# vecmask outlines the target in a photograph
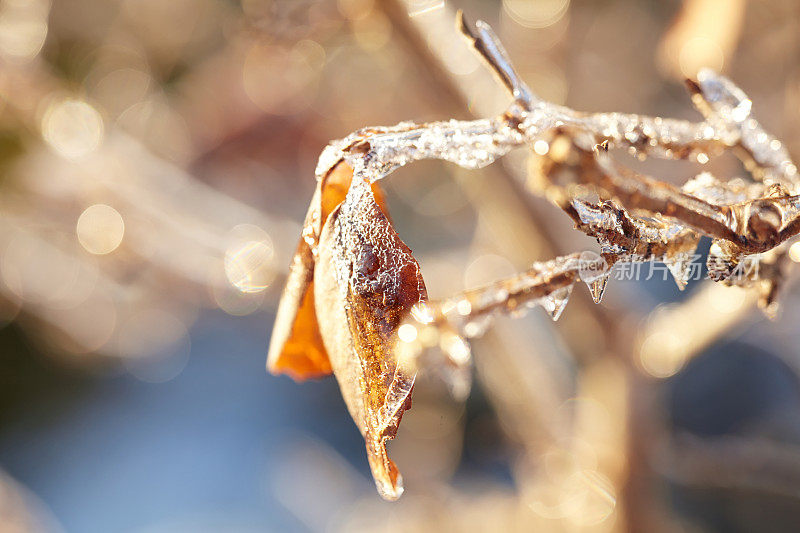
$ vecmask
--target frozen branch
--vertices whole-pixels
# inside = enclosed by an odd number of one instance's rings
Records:
[[[486,23],[479,21],[473,28],[459,15],[459,28],[511,95],[514,101],[502,115],[488,119],[420,124],[405,122],[392,127],[367,127],[329,145],[320,157],[316,176],[322,181],[342,160],[355,170],[353,176],[374,183],[408,163],[425,159],[445,160],[471,170],[487,166],[517,146],[531,146],[538,140],[550,140],[540,159],[539,186],[534,192],[544,194],[572,218],[578,229],[599,240],[602,255],[572,254],[534,265],[522,274],[437,302],[430,302],[414,309],[406,329],[398,349],[407,355],[419,355],[427,346],[440,345],[456,365],[464,362],[464,342],[453,343],[452,339],[479,335],[495,312],[514,312],[539,304],[557,319],[577,281],[586,281],[596,302],[602,297],[609,269],[615,262],[664,260],[681,288],[686,284],[686,257],[693,253],[702,234],[715,240],[709,262],[713,279],[733,283],[732,274],[744,257],[773,250],[800,232],[800,183],[796,168],[781,142],[765,132],[752,115],[752,101],[728,79],[710,71],[701,71],[697,81],[688,82],[693,102],[705,117],[698,122],[616,113],[583,113],[539,99],[518,76],[500,42]],[[614,160],[608,150],[620,147],[641,158],[695,159],[702,163],[726,150],[734,150],[755,179],[745,186],[739,182],[721,182],[706,173],[690,180],[681,188],[635,172]],[[781,270],[767,268],[758,279],[767,282],[771,302],[780,283]],[[567,150],[552,148],[559,138],[566,139]],[[418,335],[432,327],[447,335]]]

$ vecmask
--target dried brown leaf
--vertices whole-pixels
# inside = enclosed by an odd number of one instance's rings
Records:
[[[411,307],[426,296],[424,284],[410,249],[400,240],[389,221],[382,192],[377,185],[358,180],[353,184],[353,169],[341,160],[319,183],[306,217],[302,237],[292,262],[273,331],[268,359],[268,368],[273,373],[286,373],[299,380],[335,373],[350,413],[365,439],[370,465],[381,496],[395,500],[402,492],[402,478],[386,452],[385,441],[394,437],[403,413],[408,407],[415,374],[397,363],[391,351],[391,339],[402,318]]]
[[[316,250],[321,229],[331,212],[343,202],[351,182],[354,170],[342,160],[325,176],[320,179],[305,218],[302,235],[291,264],[285,287],[280,301],[268,351],[267,368],[273,374],[286,373],[296,380],[320,377],[333,372],[319,330],[313,296],[313,281]],[[374,184],[373,191],[381,207],[385,210],[384,197],[378,186]]]
[[[392,352],[392,338],[401,321],[413,305],[427,297],[419,267],[410,250],[401,240],[380,208],[367,181],[355,179],[344,202],[330,216],[322,230],[314,279],[315,304],[326,312],[317,314],[323,340],[347,407],[365,439],[370,466],[380,494],[387,499],[396,499],[402,492],[402,479],[394,463],[387,457],[385,441],[394,437],[403,412],[410,407],[410,397],[415,373],[397,362]]]

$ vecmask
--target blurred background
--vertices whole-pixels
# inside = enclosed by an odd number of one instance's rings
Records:
[[[523,78],[543,98],[581,110],[629,112],[697,119],[681,81],[706,65],[731,76],[753,98],[756,117],[797,156],[800,152],[800,3],[790,0],[0,0],[0,531],[153,532],[194,531],[627,531],[793,531],[800,522],[800,298],[790,282],[777,320],[767,320],[755,307],[751,292],[693,281],[684,293],[660,273],[639,282],[612,280],[601,305],[578,293],[555,325],[540,310],[518,319],[502,319],[474,346],[475,384],[466,403],[451,399],[436,375],[423,373],[390,453],[405,476],[406,493],[397,504],[380,501],[369,475],[364,446],[332,378],[300,384],[264,372],[265,352],[282,284],[313,189],[315,160],[327,142],[364,126],[488,115],[503,111],[509,99],[454,31],[455,9],[493,24]],[[434,161],[403,168],[384,183],[397,230],[422,264],[430,297],[437,298],[496,279],[561,253],[597,248],[555,208],[526,192],[528,150],[518,150],[484,171],[468,172]],[[722,178],[745,175],[736,158],[724,156],[704,166],[694,162],[624,161],[679,184],[706,167]]]

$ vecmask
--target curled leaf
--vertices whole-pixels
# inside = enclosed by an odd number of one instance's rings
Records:
[[[279,305],[268,352],[267,367],[272,374],[286,373],[296,380],[321,377],[330,374],[332,370],[319,330],[313,296],[313,279],[320,232],[330,213],[344,201],[352,179],[353,169],[346,163],[341,161],[320,179],[305,218],[302,235],[293,258]],[[376,184],[373,188],[379,205],[383,206],[383,196]]]
[[[311,252],[306,243],[301,242],[292,261],[287,280],[279,306],[268,353],[267,368],[273,374],[286,373],[296,380],[325,376],[331,373],[331,366],[319,332],[313,295],[313,283],[314,261]]]
[[[391,339],[403,316],[426,295],[418,264],[391,226],[380,189],[359,178],[353,180],[353,170],[346,162],[341,161],[320,179],[305,220],[303,234],[292,262],[271,338],[267,366],[271,373],[286,373],[298,380],[335,373],[350,413],[365,439],[369,462],[380,494],[387,499],[396,499],[402,492],[402,477],[386,453],[385,441],[394,437],[403,412],[409,408],[415,372],[397,361],[391,350]]]
[[[419,267],[410,250],[401,240],[378,205],[368,182],[355,178],[346,199],[328,218],[321,233],[317,262],[314,274],[314,298],[318,310],[325,309],[317,314],[323,341],[349,411],[365,439],[369,462],[378,490],[385,499],[397,499],[402,492],[402,479],[394,463],[387,457],[385,442],[394,437],[403,412],[410,407],[410,396],[414,381],[414,372],[396,359],[392,352],[394,334],[402,319],[414,305],[427,296]]]

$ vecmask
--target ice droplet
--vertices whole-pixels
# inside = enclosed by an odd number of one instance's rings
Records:
[[[599,304],[601,301],[605,291],[607,284],[609,276],[606,274],[595,279],[591,281],[587,281],[586,284],[589,289],[592,298],[595,304]]]
[[[488,328],[492,320],[492,316],[489,314],[484,314],[473,319],[466,323],[463,328],[463,333],[466,337],[471,338],[482,336]]]
[[[771,320],[776,320],[780,311],[780,302],[776,299],[777,293],[777,286],[775,281],[771,280],[761,280],[758,284],[758,306],[765,316]]]
[[[378,492],[385,500],[394,501],[400,497],[404,491],[403,480],[402,476],[398,471],[395,486],[385,480],[374,477]]]
[[[780,303],[776,301],[763,305],[759,305],[759,307],[762,312],[768,319],[772,320],[776,320],[780,311]]]
[[[741,89],[737,87],[734,83],[710,69],[705,68],[698,71],[698,81],[705,99],[716,113],[724,120],[741,123],[751,115],[752,102]]]
[[[472,385],[471,362],[471,350],[469,344],[463,337],[452,331],[445,331],[440,338],[440,349],[446,357],[445,365],[438,365],[437,373],[447,386],[452,397],[458,401],[464,401],[469,394]]]
[[[665,264],[672,275],[680,291],[683,291],[687,284],[689,277],[691,258],[679,253],[679,256],[673,259],[664,259]]]
[[[545,297],[542,304],[545,310],[551,317],[556,322],[565,308],[567,304],[572,291],[573,285],[569,285],[554,291]]]
[[[469,344],[460,336],[452,332],[445,332],[440,339],[440,347],[442,351],[454,365],[459,366],[470,364],[471,356],[471,352]]]
[[[425,302],[420,302],[412,307],[410,312],[412,317],[419,323],[424,324],[429,324],[433,322],[435,318],[429,306]]]
[[[450,370],[444,375],[444,380],[451,396],[455,401],[460,402],[465,401],[469,395],[472,385],[472,375],[470,370],[470,366],[466,365],[461,366]]]

